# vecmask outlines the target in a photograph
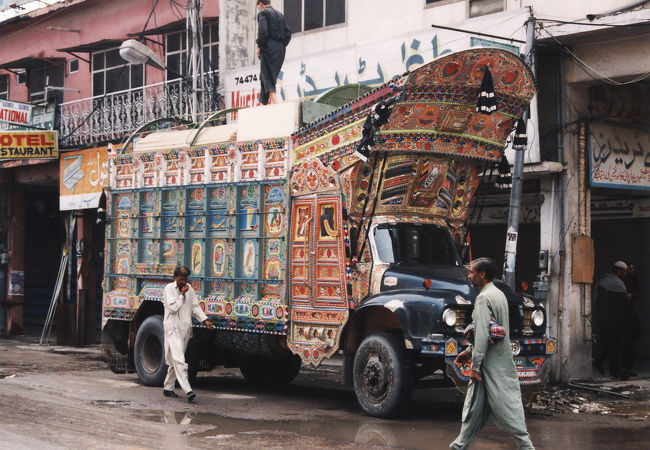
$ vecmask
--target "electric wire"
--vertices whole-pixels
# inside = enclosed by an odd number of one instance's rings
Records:
[[[585,73],[593,79],[597,81],[603,81],[610,85],[619,86],[627,85],[636,83],[650,77],[650,72],[647,72],[631,80],[624,82],[617,81],[603,74],[596,69],[590,66],[571,51],[568,47],[558,40],[556,36],[549,32],[545,27],[541,26],[540,29],[544,31],[547,35],[555,41],[562,51],[576,61]]]

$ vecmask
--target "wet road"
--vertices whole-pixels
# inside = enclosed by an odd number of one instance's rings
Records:
[[[318,371],[303,370],[293,384],[281,390],[257,389],[246,384],[236,369],[220,369],[199,377],[193,386],[199,401],[190,405],[182,399],[163,398],[161,389],[140,386],[135,374],[116,375],[107,370],[96,352],[76,353],[54,351],[23,342],[0,340],[0,448],[72,448],[89,447],[112,448],[217,448],[382,448],[445,449],[458,433],[462,399],[454,389],[418,389],[406,417],[401,420],[381,420],[365,416],[358,407],[352,391],[338,385],[333,367]],[[649,448],[648,402],[631,403],[623,408],[614,404],[614,413],[628,416],[582,414],[528,415],[528,427],[536,447],[552,449]],[[493,428],[485,428],[475,442],[475,449],[515,448],[513,439]]]

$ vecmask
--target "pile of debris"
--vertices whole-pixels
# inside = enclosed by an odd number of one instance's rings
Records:
[[[581,413],[586,413],[609,414],[611,409],[595,398],[596,394],[580,392],[573,388],[565,386],[549,386],[546,389],[536,392],[526,399],[525,405],[527,410],[533,413],[548,415],[559,413],[566,413],[571,412],[576,414]]]

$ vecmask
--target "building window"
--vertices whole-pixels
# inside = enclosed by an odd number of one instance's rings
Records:
[[[9,81],[9,77],[6,75],[0,75],[0,99],[8,99]]]
[[[18,85],[22,85],[26,83],[26,71],[23,69],[18,69],[15,71],[16,75],[16,84]]]
[[[79,60],[77,59],[73,59],[69,61],[69,73],[75,73],[79,71]]]
[[[120,57],[118,48],[100,52],[96,52],[92,54],[92,74],[93,96],[100,96],[105,94],[139,88],[144,85],[144,64],[128,64],[125,60]]]
[[[345,0],[284,0],[284,15],[288,26],[294,33],[321,28],[336,24],[345,23],[345,11],[346,7]]]
[[[62,88],[64,85],[64,64],[53,66],[48,66],[36,69],[30,69],[27,76],[28,80],[29,100],[32,103],[52,102],[59,103],[63,102],[63,89],[57,89],[46,89],[46,85],[49,88]]]
[[[469,0],[469,17],[476,17],[503,11],[504,9],[504,0]]]
[[[165,35],[166,51],[167,79],[170,80],[179,78],[186,75],[187,71],[187,60],[188,56],[187,43],[187,35],[186,31],[180,31]],[[204,72],[208,72],[217,71],[219,62],[218,55],[219,33],[219,21],[203,26],[203,68]]]

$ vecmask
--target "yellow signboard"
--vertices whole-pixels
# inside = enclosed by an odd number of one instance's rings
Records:
[[[0,159],[50,158],[58,158],[58,140],[56,131],[0,131]]]
[[[95,208],[97,207],[104,187],[108,186],[108,155],[107,146],[79,151],[61,153],[60,159],[60,210],[73,210]]]

